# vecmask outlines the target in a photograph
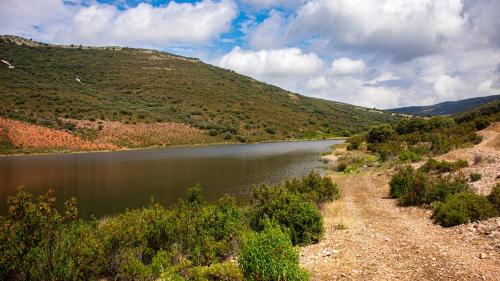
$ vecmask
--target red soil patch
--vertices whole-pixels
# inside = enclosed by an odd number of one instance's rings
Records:
[[[151,123],[149,124],[144,123],[130,124],[114,121],[92,121],[82,120],[64,119],[64,121],[74,123],[79,128],[89,128],[98,130],[97,140],[104,143],[111,143],[126,147],[139,147],[162,146],[181,144],[189,144],[213,142],[215,139],[210,137],[200,130],[185,124],[172,122]],[[101,130],[97,129],[101,126]]]
[[[118,146],[108,143],[100,141],[92,141],[86,140],[62,130],[58,130],[30,124],[14,120],[0,118],[0,126],[2,131],[6,130],[8,138],[13,145],[24,148],[37,149],[64,150],[85,151],[108,150],[120,149]]]

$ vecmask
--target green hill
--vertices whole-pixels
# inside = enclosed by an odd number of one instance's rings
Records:
[[[455,101],[449,101],[433,105],[425,106],[416,106],[393,109],[388,110],[394,112],[406,114],[417,115],[449,115],[464,112],[487,103],[496,100],[500,100],[500,95],[491,95],[493,96],[478,97],[466,99]]]
[[[197,59],[182,57],[159,51],[116,47],[59,46],[41,43],[14,36],[0,36],[0,43],[0,77],[0,116],[58,130],[63,130],[86,140],[99,140],[125,147],[228,141],[237,142],[346,136],[395,119],[392,114],[341,103],[302,96],[213,65],[206,64]],[[187,128],[198,130],[203,137],[190,131],[191,137],[157,139],[154,135],[164,133],[167,129],[172,136],[177,132],[164,124],[188,124],[180,132]],[[130,142],[130,136],[122,132],[138,130],[138,128],[147,128],[136,141]],[[109,128],[106,138],[99,136]]]

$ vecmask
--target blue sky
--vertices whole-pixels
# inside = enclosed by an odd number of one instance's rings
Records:
[[[182,55],[201,58],[205,62],[232,70],[301,94],[370,107],[387,108],[412,105],[421,105],[500,93],[500,1],[496,0],[204,0],[198,1],[122,0],[1,0],[0,5],[0,33],[19,35],[41,41],[60,44],[111,45],[159,49]]]

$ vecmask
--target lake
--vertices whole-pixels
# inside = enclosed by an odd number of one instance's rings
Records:
[[[6,198],[16,193],[16,188],[22,185],[35,194],[43,194],[49,187],[55,191],[58,206],[62,206],[62,202],[72,197],[77,198],[80,215],[85,218],[92,214],[98,217],[148,205],[152,198],[167,206],[184,197],[188,187],[198,183],[202,186],[204,195],[207,200],[214,200],[226,193],[235,197],[241,202],[249,200],[252,186],[264,183],[277,183],[291,177],[299,177],[314,169],[321,170],[320,153],[329,151],[331,145],[342,142],[339,140],[283,142],[254,144],[238,144],[192,147],[163,148],[127,151],[0,157],[0,212],[3,216],[7,212]]]

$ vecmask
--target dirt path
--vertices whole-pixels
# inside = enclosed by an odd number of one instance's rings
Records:
[[[395,200],[387,198],[388,192],[388,175],[365,172],[364,174],[348,175],[335,175],[334,179],[339,185],[343,193],[343,199],[324,206],[325,224],[325,238],[321,243],[303,248],[301,252],[301,264],[313,274],[313,280],[333,280],[337,279],[350,280],[500,280],[500,248],[499,239],[494,239],[489,236],[469,238],[461,234],[458,228],[446,229],[432,224],[429,211],[421,208],[402,208],[397,206]]]

